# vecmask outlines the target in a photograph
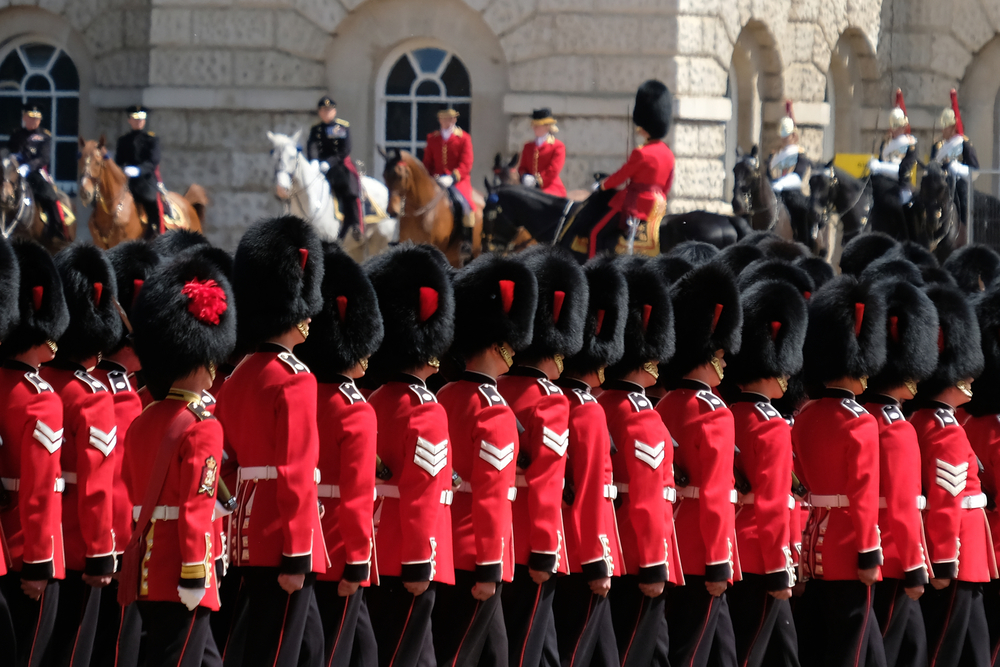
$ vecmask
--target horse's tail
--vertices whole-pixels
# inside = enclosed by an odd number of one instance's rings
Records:
[[[203,187],[193,182],[189,187],[184,196],[184,197],[192,206],[195,210],[201,223],[204,223],[206,209],[210,203],[209,199],[206,192]]]

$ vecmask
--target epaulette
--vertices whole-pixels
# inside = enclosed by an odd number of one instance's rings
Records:
[[[131,386],[126,373],[121,371],[109,371],[108,376],[111,392],[114,394],[131,391]]]
[[[637,392],[629,392],[628,397],[629,400],[633,406],[635,412],[640,412],[653,409],[653,403],[643,393]]]
[[[42,128],[42,132],[47,135],[50,136],[51,136],[51,132],[49,130]]]
[[[210,419],[214,419],[212,413],[208,411],[204,404],[199,401],[193,401],[187,404],[187,409],[191,411],[199,421],[204,421]]]
[[[41,377],[36,371],[29,371],[24,374],[24,379],[35,388],[37,393],[55,392],[54,391],[53,387],[43,379]]]
[[[934,416],[942,428],[958,425],[958,423],[954,415],[951,411],[944,408],[940,408],[935,411]]]
[[[338,118],[337,117],[334,121],[335,123],[340,125],[344,127],[348,127],[351,125],[348,121]]]
[[[712,392],[708,390],[701,390],[696,393],[696,397],[708,405],[712,411],[725,407],[725,403],[717,396]]]
[[[151,137],[156,137],[155,132],[149,131],[147,131],[146,134]]]
[[[905,418],[898,406],[889,404],[882,407],[881,411],[885,420],[888,425],[905,420]]]
[[[765,421],[769,421],[772,419],[776,419],[780,418],[780,415],[770,402],[762,401],[755,403],[755,407]]]
[[[507,403],[498,391],[496,387],[491,384],[486,383],[479,385],[478,390],[485,399],[488,407],[495,406],[506,406]]]
[[[310,369],[293,354],[290,352],[282,352],[277,355],[277,358],[285,364],[292,370],[294,374],[305,373],[310,372]]]
[[[463,132],[462,128],[456,125],[454,128],[453,132],[454,136],[462,136]]]
[[[351,406],[356,403],[364,403],[366,402],[364,397],[353,382],[344,382],[339,385],[339,390],[346,398]]]
[[[207,406],[213,405],[217,402],[215,397],[210,393],[206,390],[201,391],[201,400],[204,405]]]
[[[87,372],[82,370],[78,370],[74,372],[74,376],[81,382],[91,389],[92,393],[107,392],[108,390],[106,386]]]
[[[589,403],[597,403],[597,399],[588,391],[582,389],[578,389],[574,388],[573,393],[577,398],[580,401],[581,405]]]
[[[409,384],[409,389],[418,397],[420,404],[431,403],[437,403],[436,396],[430,390],[423,386],[416,384]]]
[[[545,378],[539,378],[537,381],[547,395],[556,395],[554,394],[562,395],[563,393],[559,387],[549,380]]]
[[[867,410],[853,399],[849,398],[843,398],[841,401],[841,406],[851,413],[855,418],[860,417],[865,414],[868,414]]]

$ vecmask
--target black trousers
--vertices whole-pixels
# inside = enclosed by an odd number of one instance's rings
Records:
[[[210,623],[216,644],[222,652],[223,662],[229,667],[238,667],[242,665],[243,651],[246,639],[246,631],[248,599],[244,585],[241,567],[230,566],[223,577],[219,588],[220,602],[220,611],[212,613]]]
[[[362,229],[363,214],[359,188],[360,184],[358,179],[345,167],[341,165],[340,167],[332,167],[327,174],[327,179],[333,196],[337,197],[341,212],[345,218],[339,236],[343,238],[347,230],[353,228]]]
[[[161,220],[158,197],[158,189],[155,176],[151,173],[141,175],[135,178],[129,178],[128,185],[135,203],[142,207],[146,214],[149,226],[149,236],[159,235]]]
[[[11,571],[0,579],[0,646],[16,646],[16,657],[13,663],[20,667],[37,667],[41,665],[45,650],[53,638],[53,631],[58,605],[60,581],[54,579],[49,581],[39,601],[31,600],[21,589],[20,573]]]
[[[364,598],[365,589],[359,588],[357,592],[349,597],[340,597],[337,591],[338,582],[317,581],[315,591],[325,638],[325,667],[377,667],[378,650]]]
[[[625,575],[614,580],[608,599],[621,665],[625,667],[668,667],[669,642],[666,613],[666,592],[654,599],[644,595],[638,587],[638,577],[634,575]],[[598,650],[595,656],[595,663],[607,664],[608,652]],[[604,646],[606,639],[602,636],[598,642]]]
[[[475,573],[463,570],[455,570],[456,585],[439,585],[433,613],[434,641],[436,659],[439,666],[460,667],[507,667],[509,661],[507,636],[501,598],[505,584],[498,582],[496,594],[488,600],[481,602],[472,597],[471,590],[476,582]]]
[[[795,618],[799,641],[799,659],[803,665],[837,667],[883,667],[886,663],[882,639],[873,610],[874,589],[856,580],[835,581],[809,580],[806,585],[806,591],[796,606]]]
[[[919,602],[912,600],[906,595],[904,581],[896,579],[885,579],[876,586],[873,604],[874,611],[880,627],[888,667],[926,667],[928,659],[927,636],[923,616]],[[926,585],[925,591],[931,587]]]
[[[991,653],[991,665],[995,666],[1000,665],[1000,622],[1000,580],[993,580],[983,586],[984,609],[989,630]]]
[[[94,645],[90,666],[95,667],[137,667],[139,660],[140,638],[142,627],[141,618],[136,607],[132,605],[123,609],[117,602],[118,581],[114,580],[102,593]]]
[[[247,600],[246,633],[242,663],[245,667],[322,667],[324,658],[322,626],[314,590],[315,574],[306,574],[304,588],[289,595],[278,585],[279,568],[259,567],[245,567],[242,571]]]
[[[557,579],[556,574],[540,586],[532,582],[527,565],[516,565],[513,580],[510,584],[504,586],[502,596],[503,614],[507,627],[509,663],[511,667],[554,667],[560,664],[553,608]]]
[[[561,664],[565,667],[590,667],[603,639],[614,653],[610,664],[619,664],[609,599],[592,593],[588,581],[584,575],[578,573],[558,578],[554,606],[554,613]],[[604,663],[610,657],[602,657],[600,662]]]
[[[686,585],[672,589],[668,597],[666,614],[670,635],[670,661],[672,665],[682,665],[686,667],[702,667],[710,665],[717,667],[735,667],[737,663],[735,637],[726,593],[718,597],[710,595],[705,587],[705,577],[696,575],[685,575]]]
[[[382,575],[379,586],[371,588],[365,595],[371,619],[375,619],[373,627],[378,647],[378,664],[382,667],[430,667],[436,664],[435,660],[431,620],[436,598],[438,584],[432,581],[427,590],[417,597],[407,591],[400,577]]]
[[[741,667],[799,667],[798,650],[798,640],[789,600],[777,600],[768,592],[763,575],[744,573],[741,581],[736,583],[727,593],[735,637],[738,660]]]
[[[146,634],[146,667],[202,667],[209,646],[215,647],[209,621],[211,612],[208,608],[198,607],[193,611],[189,611],[181,602],[139,601],[134,605],[141,617],[141,622]]]
[[[95,639],[103,589],[93,588],[82,581],[82,571],[66,570],[66,579],[59,583],[58,604],[53,625],[52,640],[46,648],[41,664],[45,667],[89,667]]]
[[[950,586],[939,591],[930,586],[925,587],[925,592],[920,601],[927,629],[930,667],[988,667],[991,663],[988,627],[984,608],[982,584],[953,580]]]

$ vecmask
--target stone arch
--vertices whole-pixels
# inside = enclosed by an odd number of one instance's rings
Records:
[[[865,144],[863,132],[864,109],[869,106],[878,106],[876,100],[869,98],[877,93],[879,76],[874,50],[864,32],[860,28],[852,27],[843,32],[832,50],[828,75],[828,102],[830,106],[830,123],[825,134],[832,135],[832,141],[825,141],[824,159],[831,157],[835,153],[854,153],[863,152],[871,148]]]
[[[983,168],[1000,168],[1000,37],[996,37],[975,55],[965,72],[959,88],[959,98],[965,132],[975,143],[980,163]],[[976,185],[980,189],[1000,196],[1000,177],[988,178],[979,178]]]

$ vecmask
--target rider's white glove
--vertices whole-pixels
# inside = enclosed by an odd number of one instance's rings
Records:
[[[124,174],[130,178],[137,178],[140,174],[140,170],[137,166],[129,165],[124,168]]]
[[[327,174],[330,168],[330,166],[329,162],[325,161],[320,161],[319,163],[319,167],[320,171],[324,174]]]
[[[28,164],[23,164],[18,167],[17,171],[22,178],[27,177],[30,172],[30,168]]]
[[[441,187],[446,188],[450,188],[454,184],[454,180],[453,176],[449,175],[442,175],[437,177],[437,181]]]
[[[966,177],[969,175],[970,171],[968,166],[964,164],[960,163],[955,160],[951,160],[948,165],[948,169],[955,175],[961,177]]]
[[[531,174],[524,174],[521,179],[522,185],[529,187],[535,187],[537,183],[535,176]]]
[[[603,185],[601,181],[595,181],[591,187],[591,192],[595,192],[599,191],[602,187],[602,185]]]
[[[192,611],[198,606],[205,594],[205,587],[191,588],[185,588],[178,585],[177,589],[180,600],[186,607],[190,611]]]

